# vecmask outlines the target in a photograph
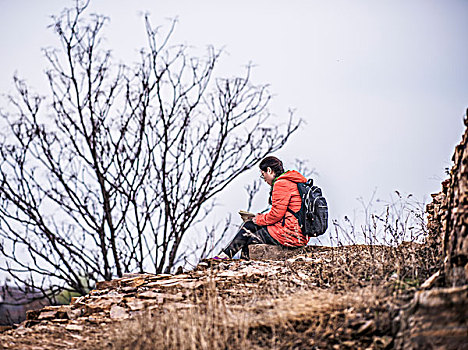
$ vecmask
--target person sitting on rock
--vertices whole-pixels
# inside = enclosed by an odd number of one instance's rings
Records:
[[[289,247],[298,247],[307,245],[309,238],[301,233],[301,229],[297,219],[288,209],[294,212],[298,212],[301,207],[301,198],[297,187],[297,183],[304,183],[308,180],[297,171],[294,170],[285,172],[281,160],[273,156],[268,156],[261,161],[259,165],[262,179],[271,186],[269,202],[271,206],[270,211],[264,214],[258,214],[251,220],[244,223],[241,227],[232,241],[221,253],[213,258],[217,260],[230,259],[240,250],[242,249],[241,258],[249,259],[249,253],[248,246],[254,244],[260,244],[279,245]]]

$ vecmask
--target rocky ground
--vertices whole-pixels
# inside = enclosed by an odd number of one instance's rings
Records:
[[[252,260],[203,261],[191,272],[172,275],[139,274],[100,283],[88,295],[74,299],[70,305],[51,307],[29,312],[27,320],[18,327],[0,334],[1,349],[95,349],[206,348],[272,348],[389,349],[399,344],[401,310],[412,301],[416,292],[428,287],[421,284],[432,274],[427,248],[417,244],[407,244],[396,248],[382,246],[310,247],[294,251],[280,251],[275,247],[256,246],[251,253]],[[432,278],[431,286],[437,283],[437,278]]]
[[[427,206],[427,235],[425,244],[404,243],[397,247],[379,246],[308,247],[293,251],[269,246],[252,246],[251,260],[203,261],[193,271],[172,275],[128,275],[123,278],[99,283],[88,295],[74,299],[70,305],[44,308],[29,313],[26,321],[14,329],[0,333],[0,349],[270,349],[468,349],[468,118],[465,118],[466,131],[453,156],[454,163],[447,180],[442,183],[442,192],[432,195],[434,201]]]

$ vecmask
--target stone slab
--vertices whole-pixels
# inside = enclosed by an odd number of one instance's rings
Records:
[[[468,319],[468,285],[460,287],[443,288],[417,292],[409,308],[401,313],[401,329],[397,336],[395,349],[444,349],[449,350],[468,349],[468,324],[466,320]]]
[[[256,245],[249,245],[249,253],[250,259],[257,260],[274,260],[278,261],[286,260],[297,255],[302,254],[308,250],[307,247],[291,248],[280,246],[262,244]]]

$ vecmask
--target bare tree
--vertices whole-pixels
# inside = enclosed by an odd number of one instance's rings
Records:
[[[2,239],[0,247],[5,262],[0,268],[22,283],[38,285],[38,275],[44,290],[55,292],[65,287],[85,294],[88,286],[84,281],[108,280],[132,271],[169,271],[180,258],[179,248],[184,237],[202,234],[192,229],[212,210],[214,197],[225,189],[235,178],[258,162],[264,156],[281,148],[299,125],[291,113],[283,126],[272,124],[268,106],[271,96],[265,85],[252,85],[248,66],[244,77],[214,78],[213,73],[222,52],[209,48],[205,57],[194,57],[185,45],[174,46],[169,44],[175,22],[165,34],[153,28],[148,17],[144,18],[149,46],[140,51],[140,62],[132,66],[114,63],[110,50],[103,48],[102,31],[107,19],[100,15],[84,15],[89,2],[76,1],[76,6],[53,18],[52,28],[60,40],[61,48],[43,50],[48,63],[47,77],[50,89],[44,96],[33,92],[23,80],[15,77],[16,93],[8,97],[10,105],[2,111],[2,119],[7,127],[0,144],[0,235]]]

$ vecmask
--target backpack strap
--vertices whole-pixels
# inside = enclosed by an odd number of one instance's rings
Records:
[[[290,213],[294,215],[294,216],[298,221],[299,223],[299,212],[297,213],[293,211],[288,206],[287,211]],[[285,216],[283,216],[282,222],[282,226],[285,226]]]
[[[297,218],[295,219],[299,219],[299,212],[295,212],[291,209],[288,207],[287,210],[289,212],[295,216]]]
[[[276,182],[280,180],[284,180],[292,182],[294,182],[288,179],[283,179],[278,177],[278,178],[274,180],[273,186],[271,188],[269,198],[269,202],[270,206],[272,203],[272,199],[273,187]],[[288,207],[287,206],[287,211],[291,213],[298,221],[299,224],[299,212],[295,212],[291,209]],[[282,225],[284,228],[285,224],[285,215],[282,220]],[[302,204],[301,202],[301,206],[302,208]],[[283,172],[282,176],[284,174]],[[298,185],[298,183],[295,184]]]

